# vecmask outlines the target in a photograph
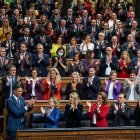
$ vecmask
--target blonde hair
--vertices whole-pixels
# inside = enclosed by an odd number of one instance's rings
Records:
[[[54,104],[54,108],[60,108],[60,103],[58,99],[58,98],[53,97],[49,98],[52,99],[55,105]]]
[[[78,72],[74,72],[71,74],[71,78],[74,74],[75,75],[77,76],[77,81],[79,84],[80,80],[80,76]]]
[[[123,60],[122,56],[123,56],[124,53],[127,53],[127,59],[126,60],[128,63],[131,62],[131,59],[130,59],[128,51],[126,51],[126,50],[122,52],[120,57],[119,62]]]
[[[2,28],[4,33],[9,32],[11,29],[9,25],[9,20],[6,18],[4,18],[2,22]],[[4,22],[7,22],[8,24],[7,30],[5,27],[4,26]],[[6,31],[4,30],[6,29]]]
[[[70,96],[74,97],[72,98],[75,99],[78,103],[79,105],[80,101],[79,96],[77,92],[72,92],[68,95]]]
[[[59,72],[57,68],[51,68],[49,71],[47,78],[49,81],[50,79],[50,75],[51,71],[54,71],[56,73],[55,84],[59,82],[61,82],[61,77]]]

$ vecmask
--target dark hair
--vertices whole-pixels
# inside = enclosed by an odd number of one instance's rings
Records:
[[[59,47],[56,52],[57,55],[58,53],[58,51],[63,50],[63,57],[65,54],[65,49],[63,47]]]
[[[121,92],[117,95],[120,96],[118,95],[123,95],[125,99],[126,97],[127,96],[123,93]]]
[[[16,90],[20,88],[23,88],[21,82],[16,82],[16,83],[13,88],[13,90]]]
[[[30,72],[32,73],[33,70],[36,70],[37,72],[37,78],[40,74],[40,72],[38,68],[34,67],[35,68],[32,68]]]
[[[96,71],[96,67],[92,65],[90,67],[89,65],[88,71],[91,67],[92,68]]]
[[[132,70],[130,73],[130,75],[133,74],[137,75],[137,71],[136,70]]]
[[[6,36],[10,34],[11,35],[13,35],[9,32],[6,32],[5,35]]]

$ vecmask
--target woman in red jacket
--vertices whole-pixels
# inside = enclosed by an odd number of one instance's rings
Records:
[[[97,104],[92,104],[88,101],[87,100],[87,104],[89,108],[87,114],[89,118],[91,121],[90,125],[93,127],[108,127],[107,121],[106,118],[108,113],[109,107],[107,105],[107,95],[105,93],[101,92],[98,94],[97,100]]]
[[[44,81],[44,96],[43,94],[44,100],[48,100],[51,98],[49,97],[54,97],[60,100],[61,99],[60,95],[61,87],[61,78],[59,72],[56,68],[51,68],[46,79]]]

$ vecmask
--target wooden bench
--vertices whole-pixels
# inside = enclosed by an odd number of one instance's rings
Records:
[[[71,77],[62,77],[61,80],[63,89],[64,88],[66,88],[67,82],[68,84],[71,80]],[[105,82],[105,78],[101,77],[100,76],[101,83],[101,87],[104,87]],[[21,77],[22,82],[24,87],[26,87],[26,81],[24,77]],[[125,79],[123,78],[118,78],[118,80],[120,80],[122,87]],[[2,79],[0,76],[0,91],[2,91]],[[81,79],[80,81],[82,84],[83,78],[83,77],[79,78]],[[42,77],[42,81],[43,80],[47,77]]]
[[[123,127],[119,128],[117,127],[113,127],[111,128],[72,128],[66,129],[68,128],[62,129],[54,129],[56,128],[50,129],[31,129],[19,130],[17,133],[17,140],[54,140],[139,140],[140,138],[140,128],[132,127],[133,128]]]

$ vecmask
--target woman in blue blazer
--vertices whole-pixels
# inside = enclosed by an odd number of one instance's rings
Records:
[[[60,118],[60,113],[59,104],[59,100],[57,98],[53,97],[51,97],[49,103],[49,107],[45,108],[45,110],[42,106],[41,108],[42,116],[45,120],[45,123],[44,128],[57,128],[58,127],[58,123]]]

